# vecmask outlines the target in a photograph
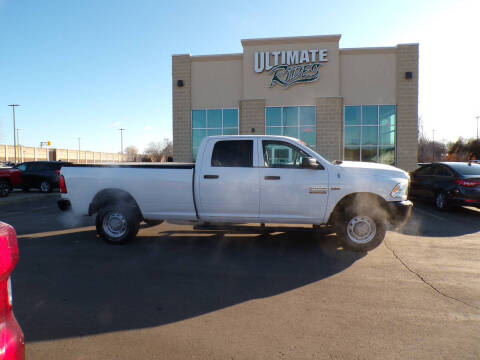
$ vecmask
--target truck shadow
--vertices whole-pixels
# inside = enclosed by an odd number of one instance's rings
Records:
[[[165,231],[163,225],[155,228],[154,237],[141,234],[137,242],[124,246],[111,246],[98,239],[93,231],[75,232],[39,238],[23,238],[19,240],[21,257],[12,277],[15,314],[24,331],[27,342],[80,336],[158,326],[187,319],[255,299],[273,296],[316,282],[343,271],[365,254],[346,251],[339,247],[336,236],[326,233],[301,232],[266,235],[223,235],[219,233],[194,233],[190,231]]]

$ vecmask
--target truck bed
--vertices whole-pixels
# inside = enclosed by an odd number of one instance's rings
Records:
[[[192,169],[195,167],[195,163],[176,163],[172,162],[158,163],[150,163],[146,162],[140,163],[130,162],[132,163],[113,163],[91,164],[65,164],[61,167],[96,167],[100,168],[105,167],[112,168],[116,167],[121,168],[146,168],[153,169],[151,168],[168,169]]]

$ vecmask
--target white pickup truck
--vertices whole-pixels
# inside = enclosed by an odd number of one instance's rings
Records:
[[[332,225],[345,246],[355,250],[371,250],[383,241],[388,223],[396,225],[406,222],[411,213],[412,203],[406,199],[409,177],[405,171],[391,166],[372,163],[338,161],[331,163],[296,139],[282,136],[215,136],[205,138],[199,148],[196,163],[129,164],[119,165],[65,165],[61,171],[60,187],[62,195],[58,206],[63,210],[71,210],[76,213],[90,215],[96,214],[96,226],[98,234],[106,241],[112,243],[124,243],[136,237],[141,220],[151,223],[165,220],[176,223],[230,225],[247,223]]]

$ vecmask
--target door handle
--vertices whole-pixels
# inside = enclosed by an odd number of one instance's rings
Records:
[[[204,175],[204,179],[218,179],[219,177],[219,175]]]
[[[264,179],[267,180],[280,180],[280,176],[265,176]]]

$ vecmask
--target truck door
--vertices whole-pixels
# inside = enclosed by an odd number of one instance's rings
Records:
[[[222,140],[212,139],[207,145],[200,172],[198,176],[199,186],[199,215],[203,220],[240,221],[258,221],[259,211],[259,169],[254,164],[254,147],[256,139]]]
[[[282,222],[319,224],[323,222],[329,193],[328,182],[328,173],[326,169],[311,169],[302,167],[302,157],[310,157],[303,150],[288,142],[273,140],[262,140],[262,155],[264,164],[260,168],[260,217],[263,222]]]

